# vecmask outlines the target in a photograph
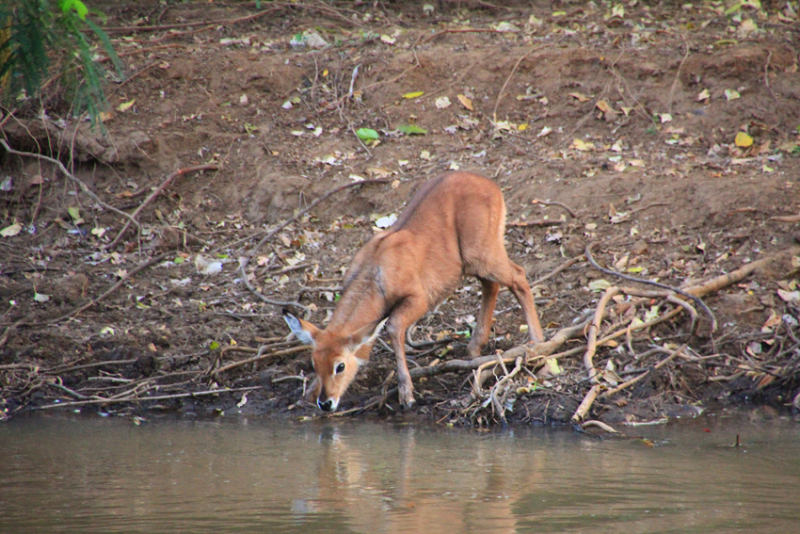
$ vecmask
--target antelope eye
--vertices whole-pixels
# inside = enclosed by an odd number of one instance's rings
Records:
[[[335,368],[335,374],[338,374],[344,372],[345,368],[345,364],[343,363],[339,363]]]

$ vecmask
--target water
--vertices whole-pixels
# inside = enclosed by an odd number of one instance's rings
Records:
[[[137,426],[126,420],[42,416],[0,424],[0,533],[159,533],[163,532],[366,533],[504,533],[508,532],[563,533],[800,533],[800,425],[781,419],[716,418],[630,430],[653,441],[589,438],[567,430],[530,429],[494,434],[468,430],[402,426],[356,421],[293,424],[261,419],[232,418],[213,421],[161,421]],[[738,433],[743,446],[733,448]]]

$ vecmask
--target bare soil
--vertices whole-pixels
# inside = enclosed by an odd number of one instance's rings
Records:
[[[418,2],[316,2],[254,5],[234,3],[138,4],[99,2],[128,77],[109,83],[111,111],[101,133],[72,118],[56,92],[44,99],[45,119],[31,101],[1,118],[2,137],[15,150],[56,157],[106,205],[100,206],[47,160],[0,152],[0,180],[12,178],[0,193],[2,229],[20,223],[20,233],[0,239],[0,407],[8,416],[33,409],[97,410],[140,417],[163,410],[196,415],[241,413],[304,418],[321,414],[302,394],[313,374],[308,354],[289,341],[279,306],[264,302],[242,283],[238,259],[249,255],[248,277],[266,299],[309,306],[311,320],[323,325],[335,302],[343,271],[358,248],[374,234],[376,219],[398,213],[420,183],[451,168],[474,171],[494,179],[505,192],[510,223],[506,237],[509,253],[536,281],[597,242],[593,255],[602,265],[676,287],[693,286],[762,258],[788,252],[755,273],[704,298],[720,325],[714,333],[701,309],[695,336],[687,313],[599,346],[594,361],[605,389],[648,371],[646,378],[613,396],[596,400],[588,416],[611,422],[639,422],[697,413],[709,407],[757,402],[797,410],[799,353],[796,239],[800,209],[800,90],[798,21],[776,4],[727,16],[712,4],[662,3],[625,5],[624,16],[611,16],[610,8],[554,4],[546,9],[525,3],[443,2],[427,13]],[[502,421],[488,395],[492,377],[476,399],[471,372],[445,373],[417,381],[417,408],[401,412],[393,388],[394,356],[380,345],[341,405],[384,417],[479,425]],[[560,374],[546,376],[536,364],[519,374],[505,398],[509,423],[568,422],[591,386],[580,353],[559,358]],[[595,309],[603,284],[631,285],[579,262],[534,288],[548,337]],[[418,342],[450,337],[452,342],[419,350],[414,364],[423,367],[465,357],[466,339],[479,304],[479,283],[466,279],[464,288],[420,322],[413,335]],[[521,312],[509,292],[501,294],[488,356],[524,343]],[[659,297],[625,306],[633,297],[622,295],[599,336],[636,318],[644,322],[675,307]],[[260,239],[327,191],[361,179],[380,179],[387,183],[355,185],[332,196],[255,248]],[[139,225],[115,240],[127,219],[104,206],[134,213],[169,175],[199,164],[218,169],[181,173],[135,216]],[[294,45],[304,31],[316,32],[326,46]],[[256,356],[260,346],[269,357],[225,370],[224,366]],[[685,352],[657,370],[653,366],[685,343]],[[379,143],[358,140],[361,127],[377,131]],[[405,135],[399,126],[422,127],[425,135]],[[573,339],[561,351],[587,343]]]

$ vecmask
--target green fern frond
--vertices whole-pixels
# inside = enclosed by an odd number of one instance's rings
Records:
[[[0,103],[11,103],[24,89],[28,97],[37,97],[56,64],[59,69],[58,75],[60,85],[64,87],[76,113],[88,112],[96,125],[100,111],[108,108],[104,92],[105,68],[94,60],[94,43],[89,39],[96,39],[109,58],[118,75],[122,78],[122,64],[107,35],[100,27],[87,17],[90,12],[82,0],[0,0]]]
[[[0,53],[0,75],[5,87],[11,91],[11,96],[4,91],[4,98],[10,98],[21,89],[25,89],[29,94],[36,93],[47,76],[50,65],[47,50],[53,39],[48,35],[47,26],[52,19],[44,0],[11,0],[9,4],[4,3],[0,11],[0,24],[5,26],[1,34],[5,38],[2,44],[3,53]]]

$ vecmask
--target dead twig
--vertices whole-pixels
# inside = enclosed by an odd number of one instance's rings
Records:
[[[715,316],[708,306],[702,301],[700,297],[683,290],[664,284],[645,279],[641,279],[599,266],[592,257],[591,250],[597,243],[591,243],[586,247],[585,254],[587,259],[593,267],[604,273],[621,278],[626,280],[650,285],[671,291],[684,296],[692,300],[705,311],[711,320],[711,333],[715,332],[717,328],[717,322]]]
[[[239,18],[210,21],[207,20],[198,22],[179,23],[167,25],[151,26],[130,26],[108,27],[102,29],[107,33],[164,31],[172,29],[194,27],[208,25],[212,26],[225,25],[229,25],[251,20],[265,16],[279,9],[276,7],[270,9],[266,9],[258,13]],[[269,3],[283,8],[285,4]]]
[[[492,116],[492,121],[496,126],[497,118],[497,111],[500,101],[501,101],[507,86],[520,64],[524,60],[532,53],[539,50],[545,48],[545,46],[540,46],[532,48],[528,51],[518,59],[508,76],[499,93],[495,104]]]
[[[230,389],[226,388],[195,392],[179,393],[175,394],[146,397],[134,397],[110,399],[94,399],[70,402],[65,402],[35,407],[34,410],[45,410],[54,408],[79,406],[95,404],[107,405],[123,403],[127,402],[134,403],[149,401],[157,401],[191,397],[198,397],[226,393],[231,393],[243,391],[250,391],[264,388],[261,386],[250,386],[252,387],[232,388]]]
[[[367,86],[362,87],[361,91],[365,93],[369,90],[374,89],[374,88],[385,84],[392,83],[399,80],[403,77],[409,72],[420,67],[416,64],[406,69],[397,76],[393,78],[373,83]],[[338,101],[340,105],[347,97],[347,95],[343,95]]]
[[[686,292],[699,297],[718,291],[723,288],[738,282],[742,280],[750,274],[763,267],[788,255],[792,256],[800,254],[800,247],[795,246],[786,250],[750,263],[729,273],[714,278],[702,284],[690,287],[685,289]]]
[[[522,367],[523,358],[518,356],[515,360],[515,368],[509,373],[505,367],[502,357],[499,362],[502,364],[505,371],[505,376],[497,382],[490,392],[490,399],[491,397],[493,407],[499,415],[504,426],[508,424],[505,415],[505,393],[506,385],[512,378],[518,374]],[[502,399],[497,395],[502,394]]]
[[[159,61],[154,61],[139,70],[119,83],[110,93],[108,97],[114,96],[117,92],[120,89],[132,80],[139,76],[151,68],[159,64]]]
[[[655,202],[636,209],[630,211],[628,214],[630,216],[636,213],[638,213],[649,209],[654,207],[663,206],[668,206],[671,204],[664,202]]]
[[[603,392],[600,398],[607,398],[633,385],[642,380],[652,372],[661,368],[678,356],[689,346],[685,344],[671,353],[668,357],[663,360],[650,369],[646,370],[641,374],[634,378],[625,382],[614,388]]]
[[[460,29],[448,29],[437,32],[426,37],[424,34],[417,38],[417,39],[411,49],[416,48],[419,44],[423,44],[445,34],[454,33],[501,33],[513,34],[520,33],[519,30],[506,30],[504,31],[492,29],[468,28],[462,28]]]
[[[134,268],[102,294],[96,298],[91,300],[67,313],[56,318],[42,323],[38,323],[38,325],[49,325],[54,324],[75,316],[94,306],[106,298],[128,281],[134,275],[160,261],[170,255],[169,251],[149,259],[141,263]],[[37,326],[37,324],[32,324],[29,326]]]
[[[298,353],[309,349],[305,346],[301,346],[295,347],[278,351],[271,352],[266,354],[262,354],[263,350],[268,347],[262,347],[254,357],[232,363],[217,369],[209,372],[208,374],[215,376],[235,368],[269,358]]]
[[[103,366],[126,365],[134,364],[138,359],[128,359],[126,360],[122,360],[104,361],[85,364],[72,366],[60,369],[58,368],[43,370],[43,374],[56,375],[64,375],[79,370]]]
[[[766,87],[770,92],[774,99],[775,95],[772,89],[771,89],[768,77],[768,73],[772,54],[772,50],[768,50],[767,58],[765,63],[764,70],[764,83]]]
[[[604,431],[611,434],[619,434],[619,432],[609,425],[600,421],[594,420],[585,421],[581,424],[581,428],[584,430],[591,427],[595,427],[599,428]]]
[[[104,251],[110,249],[117,245],[127,231],[131,224],[146,206],[154,200],[176,177],[193,172],[208,170],[216,170],[220,169],[217,165],[205,164],[185,168],[177,170],[165,179],[142,203],[129,218],[130,219],[123,227],[112,242],[103,246]]]
[[[619,293],[619,288],[615,287],[608,287],[605,291],[597,306],[592,323],[589,325],[587,349],[584,355],[584,365],[587,371],[589,380],[593,383],[597,383],[597,372],[593,364],[593,357],[596,351],[597,343],[597,337],[605,311],[607,305],[611,298]]]
[[[535,204],[539,204],[545,206],[555,206],[559,207],[563,209],[574,219],[578,218],[574,210],[567,205],[561,202],[555,201],[546,201],[538,199],[535,199],[530,203]]]
[[[559,273],[580,262],[586,257],[582,254],[572,258],[557,268],[546,275],[530,283],[531,287],[534,287],[541,284],[547,280],[553,277]]]
[[[4,139],[0,139],[0,143],[9,153],[27,157],[31,157],[47,161],[57,166],[61,172],[77,185],[80,189],[99,205],[108,210],[116,213],[128,219],[128,225],[133,221],[133,217],[122,211],[104,202],[79,179],[72,174],[67,169],[59,160],[40,154],[18,151],[11,148]]]
[[[678,306],[682,307],[690,316],[692,321],[691,332],[692,335],[695,335],[697,328],[699,324],[697,320],[698,316],[696,310],[686,301],[682,299],[677,298],[674,294],[671,293],[667,295],[666,300],[671,303]]]
[[[537,220],[535,221],[513,222],[506,224],[506,227],[551,227],[560,226],[566,223],[565,221],[555,220]]]
[[[781,222],[792,223],[796,223],[800,222],[800,214],[795,215],[785,216],[773,216],[768,219],[771,220]]]
[[[571,418],[572,423],[580,423],[589,411],[594,401],[597,397],[603,387],[599,384],[594,384],[591,388]]]
[[[683,34],[679,35],[683,41],[685,49],[684,57],[679,65],[677,70],[670,90],[667,109],[668,113],[672,114],[672,107],[674,99],[674,92],[680,78],[680,74],[684,65],[688,58],[690,53],[690,47]]]

